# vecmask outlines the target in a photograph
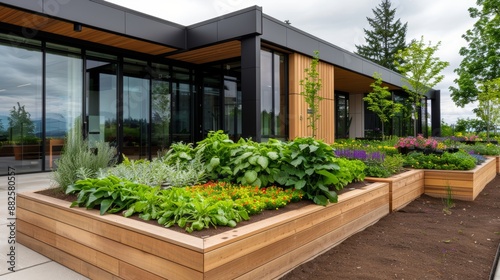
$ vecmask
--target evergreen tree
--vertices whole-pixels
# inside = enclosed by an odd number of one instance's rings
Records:
[[[407,23],[403,24],[401,23],[400,19],[394,21],[396,9],[391,9],[391,4],[389,0],[382,0],[382,3],[376,8],[372,10],[374,14],[374,18],[367,18],[368,22],[373,30],[368,30],[364,29],[366,45],[356,45],[357,50],[355,53],[380,65],[392,70],[397,71],[397,69],[393,63],[394,61],[394,55],[400,50],[406,48],[406,41]]]

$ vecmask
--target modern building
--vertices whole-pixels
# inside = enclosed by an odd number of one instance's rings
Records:
[[[320,51],[319,69],[322,86],[321,116],[317,137],[331,143],[336,138],[369,137],[379,126],[375,117],[366,110],[362,99],[370,90],[374,72],[380,73],[384,82],[394,93],[395,98],[404,97],[400,75],[287,24],[264,14],[261,7],[254,6],[189,26],[183,26],[100,0],[0,0],[0,144],[1,174],[5,174],[8,166],[15,167],[19,173],[51,170],[68,131],[73,128],[82,130],[87,139],[111,142],[121,152],[133,158],[149,158],[176,141],[197,142],[213,130],[223,130],[235,139],[242,137],[263,141],[269,138],[289,139],[312,135],[307,122],[308,109],[300,93],[300,81],[305,78],[304,69],[309,67],[314,51]],[[439,91],[431,90],[426,99],[419,130],[427,131],[427,104],[432,103],[432,134],[439,134],[440,117]],[[390,131],[396,134],[403,134],[404,125],[394,121]]]

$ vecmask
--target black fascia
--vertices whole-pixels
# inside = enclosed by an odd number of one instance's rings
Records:
[[[262,32],[262,7],[254,6],[244,9],[219,17],[198,23],[187,27],[187,49],[192,49],[214,44],[235,39],[239,39],[251,36],[259,36]]]
[[[82,24],[84,29],[87,26],[147,41],[175,48],[182,49],[186,48],[186,27],[181,25],[164,20],[123,7],[100,0],[67,0],[63,1],[49,0],[36,1],[30,0],[1,0],[0,4],[6,4],[14,8],[26,10],[38,14],[70,22],[78,23]]]

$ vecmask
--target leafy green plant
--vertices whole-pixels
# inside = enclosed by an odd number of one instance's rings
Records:
[[[427,155],[420,153],[415,152],[408,154],[405,158],[405,165],[412,168],[427,169],[456,170],[469,170],[475,168],[476,164],[476,159],[472,156],[465,152],[459,151],[460,152],[452,153],[445,152],[441,155],[431,154]]]
[[[211,180],[216,180],[228,176],[232,176],[232,172],[229,166],[231,151],[234,148],[235,144],[223,131],[219,130],[220,131],[213,131],[209,132],[206,138],[198,142],[198,146],[194,150],[195,153],[202,150],[203,156],[205,163],[208,178]]]
[[[461,145],[460,148],[468,152],[472,152],[476,154],[493,156],[500,155],[500,146],[490,143],[476,143],[473,145]]]
[[[230,168],[232,171],[232,176],[236,182],[244,185],[265,186],[275,183],[275,176],[280,170],[281,159],[280,155],[283,149],[283,144],[280,140],[271,139],[265,143],[257,143],[250,140],[240,140],[231,151],[231,155],[229,163]]]
[[[329,188],[340,190],[349,183],[356,180],[362,180],[364,177],[363,171],[365,166],[361,161],[336,158],[331,147],[321,141],[310,138],[298,138],[288,143],[282,153],[282,157],[281,171],[275,177],[276,182],[282,185],[302,190],[305,192],[307,198],[313,200],[316,204],[325,205],[329,202],[337,202],[337,193]]]
[[[78,180],[75,184],[69,185],[66,189],[67,194],[77,193],[77,200],[72,203],[71,207],[77,206],[92,209],[99,206],[101,215],[104,215],[106,212],[111,213],[116,213],[126,208],[139,199],[138,194],[140,192],[150,191],[151,187],[144,185],[130,182],[115,176],[110,176],[101,179],[97,178],[90,178],[83,180]]]
[[[90,178],[83,180],[78,180],[75,184],[68,186],[66,193],[77,193],[77,200],[70,205],[89,208],[99,208],[101,215],[123,211],[126,218],[136,214],[144,220],[158,219],[158,223],[169,227],[175,225],[184,228],[189,232],[209,227],[226,226],[234,227],[238,222],[249,219],[249,214],[256,214],[266,209],[273,209],[282,207],[291,202],[300,200],[304,194],[298,190],[285,190],[276,187],[266,188],[260,188],[252,186],[238,186],[227,183],[212,183],[190,187],[162,189],[158,187],[153,188],[143,184],[135,183],[112,175],[102,178]]]

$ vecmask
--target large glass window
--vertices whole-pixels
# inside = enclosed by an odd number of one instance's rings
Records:
[[[172,92],[173,98],[172,111],[172,142],[177,142],[181,141],[185,143],[192,142],[191,123],[192,118],[191,109],[193,105],[191,95],[191,83],[192,85],[191,73],[189,69],[177,67],[173,67],[172,76]]]
[[[83,82],[83,65],[80,53],[80,49],[51,44],[47,44],[46,65],[46,115],[45,119],[46,139],[45,143],[46,151],[46,168],[50,169],[54,168],[54,160],[58,158],[66,135],[70,129],[81,129],[82,119],[81,121]]]
[[[152,79],[152,134],[151,145],[152,147],[151,152],[153,156],[170,145],[171,141],[170,136],[171,114],[171,108],[170,77],[170,71],[168,65],[157,64],[153,64]]]
[[[266,138],[274,138],[287,139],[287,124],[288,106],[286,80],[287,82],[286,59],[284,55],[270,50],[261,50],[261,130],[263,141]]]
[[[349,96],[347,93],[335,92],[335,138],[349,138],[349,130],[351,119],[349,116]]]
[[[147,70],[149,68],[145,62],[141,61],[126,59],[123,68],[123,127],[122,148],[121,152],[130,158],[134,159],[145,158],[149,158],[148,145],[149,104],[150,82],[150,76]]]
[[[42,170],[42,138],[43,134],[42,117],[42,52],[40,51],[41,43],[33,40],[23,39],[22,45],[19,39],[13,36],[0,34],[0,90],[0,135],[0,158],[1,166],[13,166],[17,172],[30,172]],[[6,174],[8,168],[2,168],[0,174]]]
[[[111,145],[118,146],[117,135],[118,131],[117,118],[117,66],[116,57],[97,53],[88,52],[89,57],[86,62],[86,81],[87,85],[86,100],[86,128],[90,145],[96,141],[105,141],[110,143]]]

